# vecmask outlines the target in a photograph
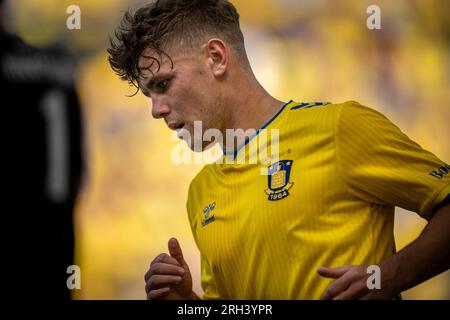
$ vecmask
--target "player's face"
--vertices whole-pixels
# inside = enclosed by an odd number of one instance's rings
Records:
[[[223,109],[220,104],[220,88],[209,70],[206,62],[201,54],[180,54],[171,56],[173,62],[165,55],[156,55],[152,50],[146,49],[139,61],[139,67],[146,69],[142,71],[143,78],[138,82],[143,93],[152,99],[152,116],[157,119],[163,118],[170,129],[177,131],[179,137],[184,135],[183,130],[187,130],[191,138],[187,142],[190,148],[194,150],[193,139],[201,140],[204,131],[211,128],[222,130]],[[202,132],[194,137],[194,121],[202,121]],[[210,142],[196,144],[203,150]],[[155,60],[155,58],[160,62],[159,66]]]

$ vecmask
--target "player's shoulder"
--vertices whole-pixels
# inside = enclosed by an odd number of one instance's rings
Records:
[[[309,131],[310,129],[317,133],[318,129],[326,131],[333,130],[339,118],[339,116],[343,109],[350,109],[354,106],[359,106],[358,102],[354,101],[347,101],[342,103],[322,102],[293,102],[288,107],[288,120],[285,127],[289,130],[304,130]]]
[[[339,109],[337,123],[341,125],[360,126],[364,127],[368,125],[374,126],[381,125],[383,126],[392,124],[390,120],[384,114],[377,110],[368,106],[362,104],[356,101],[347,101],[339,105],[340,111]]]
[[[297,133],[306,137],[335,134],[341,127],[347,127],[365,129],[369,126],[376,128],[382,128],[390,125],[390,121],[385,116],[379,112],[354,100],[351,100],[338,103],[324,102],[297,102],[290,105],[289,110],[289,115],[284,123],[283,127],[286,132],[294,133],[291,135],[295,137]]]
[[[296,114],[294,113],[300,114],[301,112],[322,113],[331,113],[338,112],[342,109],[348,109],[350,110],[355,109],[372,110],[372,109],[359,103],[358,101],[352,100],[337,103],[333,102],[292,102],[289,107],[290,114]]]
[[[322,121],[322,122],[329,118],[332,123],[343,117],[340,115],[344,113],[344,117],[363,117],[373,115],[377,116],[381,115],[379,112],[354,100],[349,100],[347,101],[338,103],[326,102],[294,102],[289,108],[289,116],[294,118],[297,117],[308,117]]]
[[[308,123],[313,119],[320,119],[324,120],[324,117],[332,117],[336,115],[342,107],[343,104],[328,102],[299,102],[293,101],[288,107],[288,116],[290,120],[297,120],[304,119],[302,120],[308,119]],[[303,120],[299,122],[304,122]]]

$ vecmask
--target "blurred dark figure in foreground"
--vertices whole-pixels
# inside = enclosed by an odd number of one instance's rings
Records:
[[[0,32],[1,42],[0,63],[0,82],[2,93],[3,120],[10,146],[4,154],[8,164],[6,169],[13,179],[8,188],[13,197],[6,200],[13,202],[3,213],[3,228],[7,233],[6,245],[7,257],[3,263],[7,270],[3,275],[9,288],[4,291],[11,299],[41,300],[70,299],[72,291],[68,288],[67,280],[71,274],[67,274],[68,267],[74,264],[74,226],[73,213],[82,173],[82,146],[81,113],[73,81],[73,73],[76,61],[61,49],[39,49],[29,46],[16,36],[6,33],[2,24]]]

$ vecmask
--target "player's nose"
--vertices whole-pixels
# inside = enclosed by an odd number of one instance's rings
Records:
[[[157,99],[152,99],[152,116],[156,119],[164,118],[170,111],[170,109],[168,105],[162,101]]]

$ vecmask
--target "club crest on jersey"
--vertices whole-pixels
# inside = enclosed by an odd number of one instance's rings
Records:
[[[291,169],[293,164],[293,160],[282,160],[275,163],[268,167],[268,187],[265,191],[268,196],[268,200],[272,201],[276,201],[285,198],[290,194],[288,190],[292,187],[293,183],[289,181]]]
[[[212,212],[215,208],[216,207],[216,203],[214,202],[205,207],[203,210],[202,223],[202,227],[204,227],[208,224],[214,221],[215,221],[215,217],[213,213]]]

